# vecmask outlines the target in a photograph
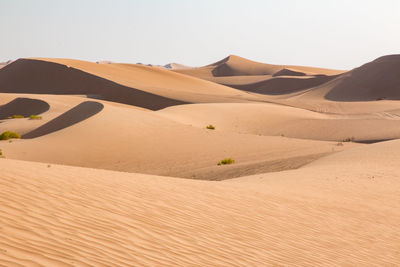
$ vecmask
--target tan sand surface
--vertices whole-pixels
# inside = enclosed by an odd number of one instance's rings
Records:
[[[340,141],[344,139],[353,137],[355,141],[361,141],[365,142],[369,141],[393,139],[400,138],[400,117],[397,115],[390,116],[390,112],[382,113],[350,114],[334,114],[320,113],[298,108],[273,104],[263,103],[220,103],[218,104],[202,104],[182,105],[167,108],[156,112],[165,117],[188,125],[192,125],[201,128],[205,125],[211,124],[216,127],[216,131],[237,132],[237,133],[272,136],[281,136],[306,139],[321,140]]]
[[[92,265],[223,266],[275,265],[318,266],[395,266],[400,262],[399,207],[399,141],[393,141],[344,151],[294,171],[258,175],[220,182],[188,180],[133,174],[37,163],[24,162],[5,159],[0,160],[1,196],[0,260],[3,265],[17,264],[26,265]]]
[[[37,95],[36,99],[41,99],[50,104],[49,119],[46,113],[41,114],[43,121],[33,121],[26,119],[18,119],[4,120],[0,125],[0,132],[8,130],[17,131],[22,129],[25,138],[38,138],[15,140],[11,143],[4,141],[0,141],[4,154],[9,158],[64,164],[88,167],[193,178],[222,179],[243,175],[239,169],[233,173],[224,166],[216,166],[220,160],[230,157],[235,159],[238,167],[242,168],[247,175],[249,166],[258,165],[251,172],[256,173],[268,170],[268,164],[276,164],[277,160],[285,162],[279,169],[293,168],[290,161],[300,159],[306,163],[310,160],[306,158],[342,150],[348,146],[338,147],[335,142],[329,142],[295,139],[278,136],[266,136],[252,133],[226,132],[209,130],[205,128],[208,124],[198,127],[174,121],[160,114],[124,105],[113,105],[103,101],[89,101],[85,98],[66,96],[55,96]],[[77,108],[81,102],[99,103],[103,106],[99,112],[95,104],[96,112],[92,110],[93,105],[89,105],[84,108]],[[226,175],[220,174],[221,170],[228,171]],[[62,107],[57,107],[58,103],[63,103]],[[64,108],[67,103],[71,103],[68,108]],[[63,108],[64,112],[54,112]],[[294,165],[299,166],[301,162]]]
[[[231,56],[208,66],[189,69],[171,70],[134,64],[97,63],[68,59],[20,59],[0,69],[0,132],[15,131],[22,135],[22,139],[0,140],[0,266],[396,266],[400,265],[400,97],[399,55],[384,56],[348,72],[307,67],[270,65]],[[218,166],[218,162],[225,158],[234,158],[234,164]],[[30,115],[42,116],[41,120],[29,120]],[[26,118],[8,118],[13,115],[22,115]],[[205,128],[211,124],[215,130]]]

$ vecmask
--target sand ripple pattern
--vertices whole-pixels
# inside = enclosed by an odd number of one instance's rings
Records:
[[[281,190],[244,183],[196,181],[82,168],[1,159],[0,167],[0,265],[12,266],[265,266],[395,266],[400,263],[399,208],[399,197],[370,195],[366,192],[344,193],[342,198],[328,194],[314,194],[303,189],[302,193],[282,194]],[[385,204],[379,208],[378,201]]]

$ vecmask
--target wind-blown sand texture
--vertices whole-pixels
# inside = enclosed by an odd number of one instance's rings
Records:
[[[17,60],[0,69],[0,132],[13,131],[21,133],[22,139],[1,140],[0,177],[0,265],[9,266],[377,266],[396,266],[400,264],[400,120],[399,55],[384,56],[349,72],[297,66],[282,66],[259,63],[232,56],[202,68],[160,68],[134,64],[96,63],[75,60],[34,58]],[[222,166],[216,164],[224,158],[234,158],[235,164]],[[30,120],[29,115],[39,115],[42,119]],[[20,114],[26,118],[9,118]],[[213,125],[215,129],[207,129],[206,125]]]

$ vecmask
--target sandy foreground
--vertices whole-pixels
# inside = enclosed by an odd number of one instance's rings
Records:
[[[0,141],[1,156],[0,161],[0,265],[9,266],[344,266],[398,266],[400,262],[400,116],[400,80],[396,72],[400,63],[399,57],[395,55],[380,58],[350,71],[331,70],[298,66],[283,66],[259,63],[233,56],[201,68],[176,68],[166,69],[141,65],[112,63],[102,64],[66,59],[19,59],[0,69],[0,132],[13,131],[20,133],[23,138]],[[217,166],[218,161],[229,157],[236,160],[233,165]],[[42,116],[39,120],[28,119],[30,115]],[[205,129],[210,123],[216,130]],[[24,118],[8,118],[22,114]]]

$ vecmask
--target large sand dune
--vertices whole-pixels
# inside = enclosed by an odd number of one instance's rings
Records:
[[[194,178],[211,179],[223,179],[272,170],[289,169],[297,167],[323,155],[343,149],[343,147],[337,147],[335,142],[327,142],[292,139],[279,136],[265,136],[258,134],[206,130],[206,124],[201,127],[175,121],[160,114],[127,106],[116,106],[104,101],[84,102],[84,98],[75,97],[82,102],[76,107],[76,100],[72,101],[71,97],[57,96],[38,96],[60,111],[61,107],[57,108],[58,103],[66,103],[71,102],[70,107],[57,117],[45,123],[37,124],[37,128],[31,129],[23,135],[24,140],[17,140],[11,143],[4,142],[0,145],[5,155],[10,158],[125,171]],[[14,123],[18,120],[18,127],[31,121],[23,119],[5,120],[0,126],[0,132],[13,129]],[[218,161],[231,156],[237,161],[235,173],[224,166],[217,166]],[[48,116],[44,112],[43,119]],[[210,114],[210,122],[214,116]]]
[[[332,79],[337,75],[343,73],[344,71],[310,67],[282,65],[274,65],[256,62],[243,58],[234,55],[230,55],[222,60],[204,67],[188,69],[179,69],[174,71],[184,74],[208,80],[237,89],[265,94],[286,94],[317,86],[326,82]]]
[[[399,261],[400,238],[398,229],[400,220],[398,168],[399,158],[399,142],[395,141],[387,144],[383,143],[337,154],[332,157],[294,171],[241,178],[237,181],[209,182],[103,171],[99,170],[7,160],[0,160],[1,182],[1,216],[2,226],[0,231],[1,263],[5,265],[15,264],[28,265],[117,265],[204,266],[294,265],[299,266],[333,265],[348,266],[395,266]],[[354,162],[355,156],[360,159]]]
[[[210,82],[182,75],[162,69],[130,64],[99,64],[75,60],[51,59],[20,59],[0,70],[0,92],[15,93],[58,94],[70,94],[87,95],[91,97],[157,110],[169,106],[192,102],[238,102],[256,98],[237,90]],[[24,79],[20,79],[23,75]]]
[[[202,67],[189,69],[177,70],[175,71],[177,72],[202,78],[220,77],[229,76],[243,76],[266,75],[279,75],[283,74],[291,76],[308,75],[315,75],[317,74],[332,75],[344,72],[342,71],[319,68],[301,66],[275,65],[256,62],[234,55],[229,56],[212,64]]]
[[[326,93],[325,97],[330,100],[339,101],[373,101],[385,99],[400,100],[400,55],[391,55],[379,58],[347,73],[340,76],[336,79],[325,85],[321,88],[317,88],[313,90],[320,90]]]
[[[348,72],[297,66],[283,66],[258,63],[234,56],[201,68],[170,70],[140,65],[111,63],[100,64],[68,59],[20,59],[0,69],[0,133],[10,130],[21,134],[23,139],[0,140],[0,265],[9,266],[301,266],[396,266],[400,264],[400,170],[400,103],[398,99],[398,55],[380,58]],[[29,115],[39,114],[43,119],[7,118],[13,115]],[[235,164],[218,166],[218,162],[225,158],[234,158]],[[205,127],[211,124],[215,127],[214,131]]]

